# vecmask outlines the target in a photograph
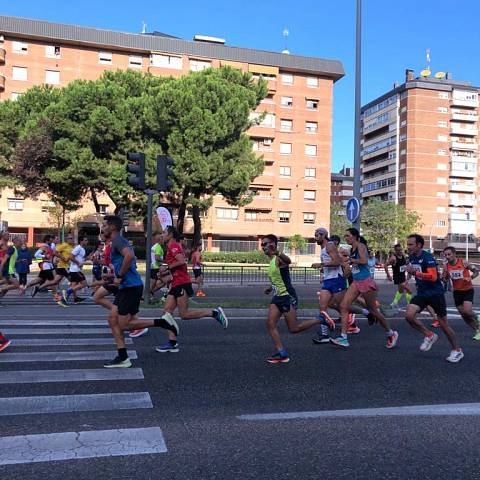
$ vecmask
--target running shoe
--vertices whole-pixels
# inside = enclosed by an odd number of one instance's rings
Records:
[[[0,352],[6,349],[11,343],[11,341],[7,339],[7,338],[0,334],[1,335],[0,340]]]
[[[178,353],[179,351],[179,345],[177,342],[173,345],[169,342],[159,347],[156,347],[155,350],[160,353]]]
[[[322,334],[319,331],[316,336],[312,338],[313,343],[316,344],[323,344],[330,343],[330,337],[331,336]]]
[[[431,327],[435,328],[439,328],[440,326],[440,322],[438,320],[434,320],[431,324]]]
[[[76,297],[75,299],[74,297],[74,302],[72,303],[76,304],[79,304],[87,299],[85,298],[87,297]]]
[[[391,308],[394,309],[398,309],[399,307],[397,302],[392,302],[390,305]]]
[[[32,298],[35,297],[39,290],[38,286],[35,285],[32,289],[31,292],[31,296]]]
[[[473,337],[474,340],[480,341],[480,328],[479,331],[478,329]]]
[[[69,306],[67,302],[62,298],[56,302],[57,304],[58,305],[65,308],[69,308]]]
[[[420,350],[425,352],[429,350],[430,350],[433,345],[438,339],[438,335],[434,333],[430,336],[426,336],[420,347]]]
[[[68,298],[67,293],[65,289],[62,289],[61,293],[62,297],[65,302],[68,302]]]
[[[451,363],[457,363],[464,358],[464,355],[462,350],[461,349],[459,350],[452,350],[449,356],[447,358],[446,356],[446,361],[450,362]]]
[[[19,295],[23,295],[25,292],[26,287],[22,285],[19,288]]]
[[[348,325],[347,330],[347,334],[359,334],[361,330],[360,329],[355,323]]]
[[[355,314],[349,313],[348,318],[348,325],[351,325],[355,323]]]
[[[377,323],[378,322],[376,318],[373,314],[369,312],[367,315],[368,323],[371,326]]]
[[[179,327],[172,314],[168,312],[165,312],[163,316],[156,320],[161,328],[163,328],[173,332],[177,337],[179,333]]]
[[[318,318],[323,321],[322,323],[326,324],[331,331],[334,331],[335,329],[335,323],[334,321],[326,311],[321,311],[319,316]],[[322,317],[323,314],[323,319]]]
[[[147,328],[143,328],[141,329],[137,329],[130,331],[129,336],[129,337],[133,338],[137,338],[147,333],[148,333],[149,329]]]
[[[386,344],[386,348],[391,349],[395,347],[397,343],[398,339],[398,335],[399,336],[397,331],[393,331],[393,334],[388,336],[387,339]]]
[[[202,290],[198,290],[196,294],[197,297],[205,297],[206,295]]]
[[[480,314],[476,316],[476,319],[478,327],[480,328]]]
[[[330,342],[337,346],[344,348],[348,348],[350,345],[348,339],[344,337],[340,336],[339,337],[333,338],[330,339]]]
[[[280,352],[276,352],[276,353],[272,355],[267,358],[267,362],[273,364],[283,363],[287,363],[291,360],[290,359],[288,355],[282,354]]]
[[[217,320],[223,327],[225,330],[228,326],[228,320],[222,307],[218,307],[215,309],[213,309],[213,318]]]
[[[104,364],[105,369],[106,368],[128,368],[132,366],[130,359],[128,357],[124,360],[121,360],[119,356],[118,356],[111,360],[111,361]]]

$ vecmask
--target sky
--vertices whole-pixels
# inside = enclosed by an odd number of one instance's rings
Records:
[[[218,36],[226,39],[228,45],[275,51],[284,50],[285,42],[282,33],[285,27],[289,30],[288,49],[294,54],[341,60],[347,75],[334,85],[334,108],[332,170],[337,171],[344,165],[353,165],[355,37],[355,16],[356,0],[246,0],[240,1],[216,0],[184,0],[180,1],[146,0],[82,0],[75,2],[56,0],[24,0],[4,3],[0,9],[0,14],[9,15],[109,29],[139,33],[145,21],[148,31],[156,30],[191,40],[195,34]],[[362,105],[391,89],[396,81],[403,83],[406,68],[413,69],[417,75],[426,65],[426,49],[430,48],[431,72],[450,71],[454,79],[468,81],[480,87],[480,63],[478,59],[480,43],[480,10],[478,0],[404,0],[400,2],[389,0],[363,0],[362,31]]]

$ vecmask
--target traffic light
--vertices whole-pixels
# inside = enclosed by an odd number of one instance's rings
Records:
[[[174,160],[168,156],[162,155],[157,155],[157,186],[156,190],[160,192],[168,192],[172,189],[173,185],[173,170]]]
[[[129,162],[127,165],[127,172],[133,174],[127,178],[127,183],[135,189],[140,190],[145,190],[146,187],[145,182],[145,157],[144,153],[138,152],[127,152],[127,158]]]

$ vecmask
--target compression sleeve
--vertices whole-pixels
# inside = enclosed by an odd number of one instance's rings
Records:
[[[427,281],[435,282],[437,280],[438,276],[437,268],[435,267],[429,267],[426,272],[417,272],[415,273],[415,277],[420,280]]]

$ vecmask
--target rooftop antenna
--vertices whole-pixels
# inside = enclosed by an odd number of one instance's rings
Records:
[[[430,48],[427,48],[426,53],[426,67],[425,69],[421,71],[420,75],[423,77],[427,77],[431,75],[430,64]]]
[[[145,34],[146,32],[147,25],[145,21],[142,21],[142,32],[140,33]]]
[[[282,34],[285,40],[285,49],[281,52],[288,55],[290,53],[288,49],[288,42],[289,30],[286,26],[283,30]]]

